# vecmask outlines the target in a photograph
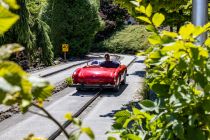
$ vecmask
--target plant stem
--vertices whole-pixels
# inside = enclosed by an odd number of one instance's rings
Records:
[[[41,110],[49,117],[47,118],[51,120],[60,128],[67,138],[68,140],[69,136],[67,132],[57,120],[46,110],[42,107],[41,107],[34,103],[32,103],[32,105]]]
[[[39,113],[29,110],[27,111],[33,114],[35,114],[39,116],[44,117],[49,119],[49,117]]]

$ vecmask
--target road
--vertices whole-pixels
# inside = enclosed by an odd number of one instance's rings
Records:
[[[142,81],[143,83],[144,65],[142,64],[143,58],[138,58],[130,68],[129,67],[128,74],[129,72],[128,80],[126,85],[121,87],[121,90],[117,94],[111,91],[106,91],[98,101],[95,105],[90,108],[89,111],[84,112],[85,115],[83,115],[84,124],[93,128],[98,140],[104,139],[106,138],[105,131],[110,130],[111,122],[112,124],[111,116],[114,110],[119,110],[122,104],[128,103],[129,101],[133,100],[134,95],[135,95],[141,86]],[[57,128],[57,126],[49,120],[45,118],[29,113],[23,114],[25,115],[19,114],[13,117],[0,123],[0,140],[20,140],[24,138],[27,134],[32,133],[38,136],[47,137],[53,133]],[[45,102],[45,108],[62,124],[65,120],[63,116],[66,112],[70,112],[74,113],[83,105],[93,96],[94,92],[91,91],[87,92],[78,92],[73,88],[67,88],[51,97],[48,102]],[[135,58],[132,56],[124,56],[120,63],[127,64]],[[62,79],[67,73],[66,73],[61,76],[54,77],[54,79],[58,78]],[[59,140],[66,140],[62,135],[57,138]],[[88,138],[82,135],[81,140]],[[33,110],[37,112],[37,110],[31,107],[30,110]],[[71,126],[67,130],[72,131]],[[69,71],[68,75],[70,75],[71,71]]]

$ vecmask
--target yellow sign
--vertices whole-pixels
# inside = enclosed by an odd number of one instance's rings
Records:
[[[67,44],[62,44],[62,52],[68,52],[69,50],[69,45]]]

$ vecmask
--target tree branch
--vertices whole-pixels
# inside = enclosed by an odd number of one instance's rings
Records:
[[[51,115],[48,111],[34,103],[32,103],[32,105],[41,110],[48,116],[47,118],[53,121],[63,132],[68,139],[69,137],[69,136],[67,132],[57,120]]]

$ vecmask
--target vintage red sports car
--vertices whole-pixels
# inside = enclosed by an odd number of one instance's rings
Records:
[[[77,90],[83,90],[87,88],[112,88],[116,91],[119,91],[120,85],[121,84],[125,84],[126,80],[127,72],[127,66],[119,64],[119,66],[115,67],[104,67],[100,65],[89,65],[82,67],[84,68],[79,68],[74,72],[72,76],[73,82],[73,86],[76,86]]]

